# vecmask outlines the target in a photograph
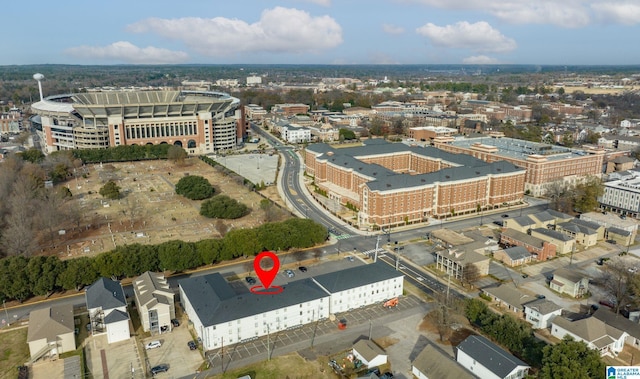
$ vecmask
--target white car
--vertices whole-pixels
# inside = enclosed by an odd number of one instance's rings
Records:
[[[145,349],[148,350],[152,349],[159,348],[163,345],[162,344],[160,341],[156,340],[150,342],[145,345]]]

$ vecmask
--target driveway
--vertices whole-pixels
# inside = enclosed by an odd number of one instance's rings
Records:
[[[139,357],[134,337],[127,340],[112,344],[108,344],[106,334],[88,337],[85,347],[85,353],[87,365],[91,374],[94,379],[109,378],[130,378],[141,379],[146,377],[146,372]]]
[[[192,338],[185,321],[181,325],[175,328],[170,332],[154,336],[144,339],[141,350],[145,344],[151,341],[158,340],[162,342],[162,347],[145,351],[146,357],[145,365],[148,372],[151,367],[161,364],[165,364],[169,366],[168,372],[157,374],[157,378],[178,378],[195,373],[204,360],[199,350],[190,350],[187,344]]]

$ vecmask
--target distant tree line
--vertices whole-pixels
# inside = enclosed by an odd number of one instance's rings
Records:
[[[111,251],[92,257],[83,257],[61,261],[57,256],[38,256],[34,257],[14,256],[0,259],[0,299],[23,301],[32,296],[47,295],[58,290],[73,290],[91,284],[100,277],[134,277],[146,271],[181,271],[240,257],[255,255],[264,250],[274,250],[281,251],[293,248],[308,248],[324,241],[327,236],[326,228],[309,219],[290,219],[280,223],[268,223],[252,229],[235,229],[230,231],[221,239],[207,239],[196,242],[187,242],[175,240],[155,245],[143,245],[137,244],[121,246]]]

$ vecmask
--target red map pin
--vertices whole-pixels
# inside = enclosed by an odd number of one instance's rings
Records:
[[[270,251],[263,251],[255,257],[254,262],[254,269],[258,277],[262,284],[264,289],[269,289],[279,270],[280,264],[279,259],[276,254]],[[260,263],[264,258],[268,258],[273,262],[273,267],[267,270],[265,270],[261,267]]]

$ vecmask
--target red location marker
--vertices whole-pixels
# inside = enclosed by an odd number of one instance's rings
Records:
[[[280,264],[279,260],[276,254],[270,251],[263,251],[255,257],[254,262],[254,269],[258,277],[262,284],[264,289],[268,289],[275,278],[279,270]],[[269,258],[273,262],[273,266],[271,269],[267,270],[262,269],[260,262],[265,258]]]

